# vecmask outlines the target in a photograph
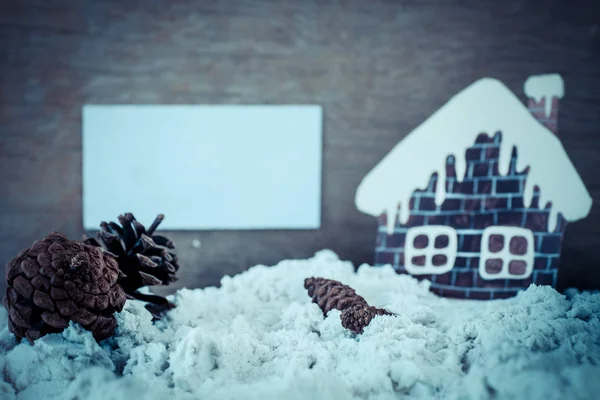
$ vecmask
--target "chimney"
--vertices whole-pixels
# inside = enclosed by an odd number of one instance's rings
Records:
[[[564,84],[562,78],[559,74],[547,74],[541,75],[529,76],[524,85],[524,91],[528,98],[528,107],[531,113],[535,116],[538,121],[555,134],[558,135],[557,124],[557,120],[559,105],[559,101],[564,95]]]

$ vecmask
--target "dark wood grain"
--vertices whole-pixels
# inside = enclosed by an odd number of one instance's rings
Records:
[[[524,99],[522,84],[531,73],[560,72],[566,81],[566,95],[560,104],[559,129],[564,145],[596,202],[589,217],[567,227],[559,286],[600,287],[600,13],[595,1],[369,1],[225,1],[147,1],[141,2],[12,0],[0,4],[0,263],[5,263],[20,250],[54,229],[76,239],[81,233],[81,107],[84,103],[203,104],[319,103],[324,107],[323,229],[316,231],[173,232],[182,260],[181,280],[166,292],[182,286],[195,287],[217,284],[223,274],[234,274],[256,264],[273,264],[284,258],[305,258],[326,247],[357,264],[373,261],[376,220],[355,210],[353,193],[363,176],[402,138],[465,86],[484,75],[499,78]],[[118,163],[119,151],[106,157]],[[203,243],[199,249],[191,245],[195,238]]]

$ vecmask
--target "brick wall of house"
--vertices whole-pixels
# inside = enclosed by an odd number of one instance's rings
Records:
[[[560,251],[565,222],[559,213],[557,227],[554,232],[548,232],[547,225],[551,204],[539,205],[539,188],[535,188],[532,204],[527,209],[523,203],[523,190],[528,171],[515,171],[517,152],[514,148],[509,172],[505,177],[498,174],[498,161],[501,132],[491,137],[481,134],[473,146],[466,151],[467,168],[463,182],[457,182],[453,156],[447,159],[446,200],[438,207],[434,200],[438,174],[433,174],[426,188],[414,192],[410,204],[410,217],[406,224],[400,224],[397,220],[393,235],[388,235],[385,214],[379,218],[375,265],[392,264],[399,273],[408,273],[404,267],[404,250],[406,233],[410,227],[425,225],[444,225],[453,227],[458,233],[458,252],[454,267],[450,272],[437,275],[417,275],[418,279],[427,279],[432,282],[431,290],[443,296],[460,298],[487,299],[513,297],[520,289],[528,287],[531,283],[556,285]],[[526,280],[505,279],[485,280],[479,276],[479,254],[483,229],[493,225],[513,226],[527,228],[534,232],[535,257],[533,274]]]

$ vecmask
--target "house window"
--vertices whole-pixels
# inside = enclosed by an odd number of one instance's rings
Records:
[[[504,226],[492,226],[487,228],[483,231],[481,245],[479,271],[481,277],[488,280],[493,279],[523,279],[528,278],[531,274],[533,269],[534,253],[534,239],[532,231],[523,228]]]
[[[455,263],[457,247],[457,234],[456,230],[449,226],[438,225],[434,226],[423,226],[411,228],[407,231],[405,245],[405,267],[408,272],[414,275],[427,274],[442,274],[451,270]]]

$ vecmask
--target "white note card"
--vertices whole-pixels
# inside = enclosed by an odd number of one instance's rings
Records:
[[[101,221],[116,221],[119,214],[131,211],[142,224],[149,225],[160,212],[166,215],[160,229],[182,230],[315,229],[320,228],[321,210],[322,139],[322,107],[315,105],[83,105],[83,229],[98,229]]]

